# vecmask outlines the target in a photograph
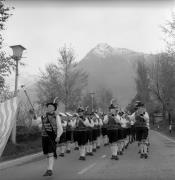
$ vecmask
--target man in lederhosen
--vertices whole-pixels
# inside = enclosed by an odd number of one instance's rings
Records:
[[[104,146],[107,146],[109,144],[109,140],[107,134],[107,124],[104,123],[104,119],[105,119],[107,115],[105,114],[103,114],[102,120],[103,124],[101,129],[102,129],[103,142]]]
[[[60,152],[59,156],[62,157],[66,156],[65,155],[66,145],[67,140],[66,137],[66,132],[67,122],[66,118],[67,118],[66,114],[60,112],[59,114],[61,118],[61,123],[63,130],[63,132],[60,138],[59,144],[60,148]]]
[[[90,113],[89,114],[87,118],[89,126],[88,125],[87,132],[87,140],[88,138],[87,149],[86,147],[87,151],[86,155],[93,156],[93,151],[92,153],[93,147],[93,139],[92,135],[93,137],[92,133],[94,125],[94,123],[91,116],[93,115]]]
[[[46,110],[44,107],[44,112],[42,116],[37,118],[37,119],[32,121],[33,125],[36,125],[42,128],[42,146],[44,155],[46,155],[48,164],[47,170],[44,175],[45,176],[52,176],[53,172],[54,160],[54,158],[57,158],[56,149],[56,142],[59,142],[60,138],[61,134],[62,136],[63,129],[62,129],[60,116],[56,114],[57,104],[55,103],[50,103],[46,104]]]
[[[77,120],[79,116],[78,113],[74,113],[72,119],[72,124],[73,138],[74,146],[74,150],[79,150],[79,148],[77,140],[77,131],[76,130]]]
[[[131,118],[131,114],[129,114],[129,117],[128,115],[130,123],[131,135],[130,143],[133,143],[136,139],[135,127],[134,123],[136,122]]]
[[[117,143],[118,139],[118,134],[119,124],[116,118],[115,117],[116,110],[115,110],[116,108],[112,103],[109,107],[109,112],[108,116],[105,117],[104,122],[105,123],[107,124],[107,130],[109,141],[111,148],[112,155],[111,159],[117,160],[119,159],[118,156],[118,147]]]
[[[93,146],[93,152],[96,152],[97,148],[97,143],[98,129],[98,120],[96,116],[95,117],[95,113],[93,113],[92,118],[94,124],[92,132],[92,136]]]
[[[118,155],[123,155],[124,149],[124,135],[123,120],[122,115],[121,110],[120,112],[117,108],[116,115],[117,116],[115,116],[117,120],[120,124],[118,131]]]
[[[84,109],[81,107],[79,107],[77,111],[77,112],[79,116],[77,119],[75,131],[76,133],[78,145],[79,146],[80,156],[79,160],[86,160],[85,156],[86,154],[85,146],[87,143],[87,127],[86,120],[84,116]]]
[[[149,116],[145,108],[143,103],[141,102],[137,102],[136,104],[136,108],[137,108],[136,112],[131,115],[131,119],[135,119],[136,136],[136,139],[139,143],[140,154],[140,158],[145,158],[145,160],[148,156],[148,142],[147,142],[149,127]]]
[[[67,146],[66,153],[70,153],[71,151],[71,146],[72,138],[73,130],[73,126],[72,115],[70,113],[66,113],[67,117],[67,121],[66,134]]]
[[[97,128],[97,149],[99,149],[101,145],[101,130],[102,124],[103,126],[102,119],[100,117],[96,112],[95,115],[98,123]]]

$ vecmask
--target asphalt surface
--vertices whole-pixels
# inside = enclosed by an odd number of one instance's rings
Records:
[[[111,160],[110,147],[102,147],[96,152],[94,156],[90,157],[88,156],[86,161],[78,161],[79,155],[78,151],[72,151],[71,154],[68,154],[64,157],[59,157],[55,164],[54,169],[54,175],[51,177],[44,177],[42,176],[45,171],[47,163],[45,159],[28,163],[22,165],[9,168],[8,169],[0,170],[0,180],[31,180],[50,179],[54,180],[59,179],[59,180],[72,179],[76,180],[83,179],[85,180],[90,179],[98,179],[105,180],[109,179],[121,180],[125,179],[130,180],[175,180],[175,141],[172,140],[156,132],[150,131],[150,146],[149,155],[148,159],[140,159],[138,152],[138,148],[137,143],[131,144],[125,152],[123,156],[119,156],[119,161]]]

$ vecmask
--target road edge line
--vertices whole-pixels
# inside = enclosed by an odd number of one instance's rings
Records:
[[[170,137],[169,137],[166,135],[162,134],[162,133],[155,130],[150,130],[154,132],[155,132],[166,139],[174,143],[175,143],[175,140]]]
[[[0,162],[0,170],[6,169],[14,166],[20,165],[24,163],[29,162],[35,159],[43,156],[43,153],[41,152],[39,153],[34,154],[26,156],[25,156],[12,160],[11,160]]]
[[[94,163],[90,165],[78,172],[78,175],[82,175],[83,174],[92,168],[97,164],[95,163]]]

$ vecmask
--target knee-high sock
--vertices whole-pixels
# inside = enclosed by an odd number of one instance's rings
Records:
[[[115,145],[111,144],[111,152],[114,157],[114,146]]]
[[[86,152],[89,153],[90,151],[90,146],[89,142],[86,146]]]
[[[85,146],[82,146],[82,156],[85,157]]]
[[[61,153],[65,153],[66,146],[64,145],[62,145],[61,148]]]
[[[48,159],[48,170],[53,170],[54,163],[54,159],[53,154],[49,154]]]
[[[92,142],[89,146],[89,152],[92,152],[93,147]]]
[[[143,145],[143,151],[146,155],[148,151],[147,150],[147,144],[145,142]]]
[[[108,138],[105,134],[104,140],[104,144],[107,144],[108,142]]]
[[[140,145],[140,151],[142,155],[144,152],[144,146],[142,142]]]
[[[126,148],[127,145],[127,139],[125,139],[124,144]]]
[[[114,144],[114,156],[117,156],[118,148],[117,144]]]
[[[96,141],[94,141],[93,146],[94,149],[96,149]]]
[[[100,146],[101,142],[100,144],[100,137],[98,137],[97,142],[97,146]]]
[[[83,156],[82,147],[81,145],[79,148],[80,156]]]
[[[121,147],[120,142],[117,143],[118,147],[118,151],[120,152],[121,151]]]
[[[69,141],[67,144],[67,150],[71,150],[71,143]]]
[[[78,147],[78,143],[76,141],[75,143],[75,147]]]
[[[120,141],[119,146],[119,151],[121,152],[123,148],[122,143],[122,141]]]
[[[107,144],[106,136],[104,136],[103,139],[103,144]]]

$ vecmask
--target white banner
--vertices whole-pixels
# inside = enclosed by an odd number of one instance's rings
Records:
[[[18,104],[18,102],[17,97],[15,97],[2,103],[0,103],[0,156],[1,156],[6,145],[11,132],[14,125],[14,123],[16,119],[15,117],[16,115]]]

